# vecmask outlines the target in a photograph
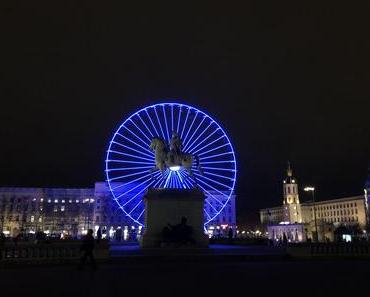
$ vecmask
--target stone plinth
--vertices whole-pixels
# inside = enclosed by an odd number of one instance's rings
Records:
[[[204,233],[204,217],[203,210],[205,197],[202,191],[195,189],[149,189],[147,193],[143,197],[145,205],[145,230],[141,242],[141,246],[145,248],[150,247],[159,247],[162,240],[162,229],[169,224],[174,225],[179,224],[182,217],[187,217],[187,224],[193,228],[193,238],[197,247],[204,247],[208,245],[208,238]]]

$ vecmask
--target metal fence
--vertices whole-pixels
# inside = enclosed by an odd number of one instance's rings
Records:
[[[339,257],[337,256],[365,257],[370,257],[370,243],[314,243],[309,245],[305,244],[298,244],[288,245],[286,249],[288,254],[292,256],[309,256],[313,257],[318,256],[332,256]]]
[[[80,249],[81,243],[80,241],[72,241],[70,242],[33,243],[27,242],[15,243],[11,242],[5,243],[0,247],[0,262],[47,262],[55,262],[69,260],[76,260],[81,257],[81,253]],[[94,254],[96,259],[105,259],[109,258],[109,243],[105,241],[102,241],[95,245]]]

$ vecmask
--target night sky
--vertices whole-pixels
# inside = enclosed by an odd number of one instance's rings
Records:
[[[239,221],[247,220],[260,208],[280,205],[282,201],[282,180],[289,159],[301,187],[308,184],[316,186],[318,200],[362,194],[370,159],[370,72],[369,5],[362,7],[355,3],[318,5],[308,2],[307,6],[285,6],[279,1],[249,3],[242,6],[227,5],[225,1],[219,6],[214,2],[209,6],[191,6],[175,2],[174,7],[147,6],[142,1],[140,7],[110,5],[104,1],[2,1],[0,15],[0,186],[26,186],[91,187],[95,181],[104,180],[104,157],[113,129],[136,109],[169,99],[186,103],[207,111],[224,126],[234,145],[238,162],[237,201]],[[309,199],[302,190],[301,201]]]

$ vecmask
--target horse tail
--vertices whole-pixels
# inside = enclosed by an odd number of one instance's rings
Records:
[[[203,174],[203,170],[200,164],[199,156],[198,155],[194,155],[194,158],[196,162],[196,167],[198,171],[199,171],[202,176]]]

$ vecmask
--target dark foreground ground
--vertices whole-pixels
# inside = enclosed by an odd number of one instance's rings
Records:
[[[121,296],[252,296],[354,296],[361,293],[367,295],[369,287],[370,269],[370,260],[279,260],[269,261],[259,260],[257,261],[220,261],[216,262],[172,261],[157,261],[134,263],[112,263],[100,264],[98,270],[94,271],[87,269],[80,271],[73,265],[29,267],[31,266],[0,268],[0,296],[107,296],[112,297]]]

